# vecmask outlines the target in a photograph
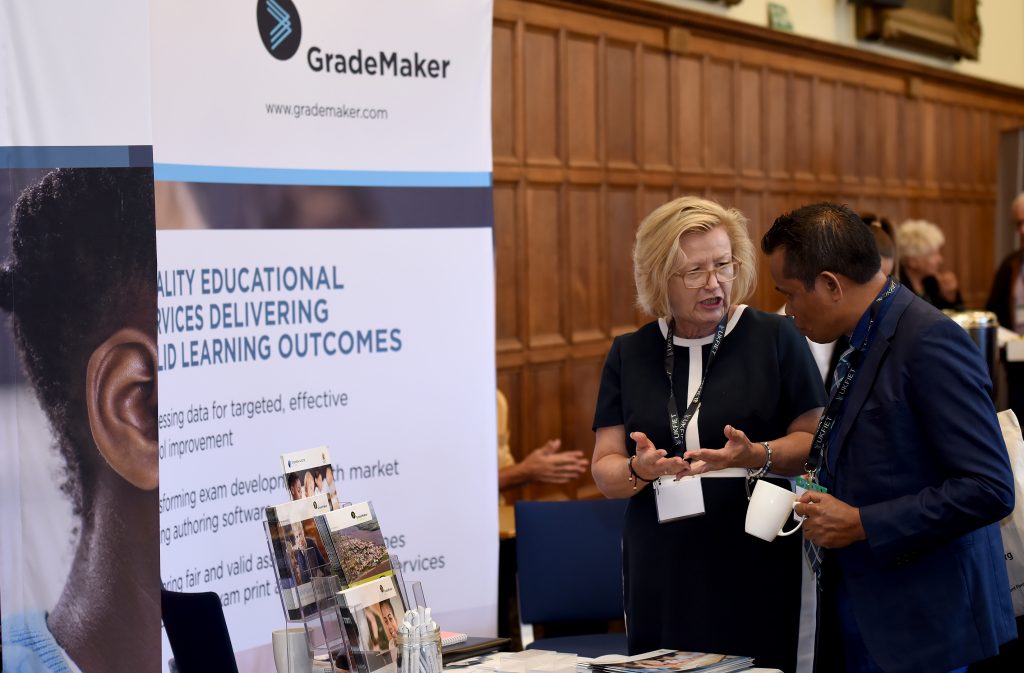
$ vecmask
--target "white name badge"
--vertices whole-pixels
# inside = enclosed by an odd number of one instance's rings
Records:
[[[653,483],[659,524],[704,514],[705,508],[700,476],[690,476],[677,480],[672,476],[662,476]]]

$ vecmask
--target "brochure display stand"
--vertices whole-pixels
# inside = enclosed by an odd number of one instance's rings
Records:
[[[298,662],[313,662],[313,670],[347,670],[346,660],[348,651],[343,632],[335,617],[336,613],[332,605],[340,585],[329,564],[315,564],[313,553],[291,547],[285,542],[288,538],[287,524],[279,524],[266,521],[264,526],[267,542],[277,569],[276,577],[284,620],[284,633],[291,637],[281,637],[274,645],[279,670],[282,662],[287,662],[285,670],[298,672],[310,670],[310,665],[295,667]],[[297,631],[304,635],[301,639],[294,636]],[[298,648],[304,648],[303,652],[293,652]]]
[[[285,623],[282,632],[292,636],[275,638],[275,655],[282,670],[298,673],[302,671],[351,671],[355,673],[396,673],[398,669],[398,629],[409,601],[402,577],[400,560],[389,555],[387,571],[352,586],[344,586],[338,574],[339,562],[318,563],[323,558],[312,542],[301,535],[298,522],[281,522],[271,519],[263,524],[271,556],[275,559],[276,579]],[[295,637],[296,632],[304,634],[304,638]]]

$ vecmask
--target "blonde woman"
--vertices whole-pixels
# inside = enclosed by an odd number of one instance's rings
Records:
[[[613,341],[602,375],[594,423],[596,441],[591,471],[600,490],[609,498],[629,497],[623,535],[624,606],[630,654],[662,648],[749,655],[762,667],[796,670],[803,565],[799,535],[767,543],[744,533],[747,478],[749,473],[800,474],[825,397],[820,376],[803,338],[787,318],[758,311],[739,303],[753,291],[756,277],[756,257],[743,214],[702,198],[684,197],[659,207],[640,224],[634,248],[634,272],[640,306],[657,319]],[[684,487],[704,511],[659,524],[661,494]],[[788,479],[769,477],[773,483],[789,489]],[[661,479],[657,496],[650,482]]]
[[[945,241],[944,235],[938,226],[925,220],[909,220],[900,225],[896,232],[896,243],[901,254],[900,282],[920,297],[937,308],[962,310],[964,305],[959,289],[956,275],[952,271],[942,270],[943,260],[941,249]]]

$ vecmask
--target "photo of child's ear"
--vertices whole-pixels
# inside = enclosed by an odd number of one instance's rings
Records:
[[[74,520],[67,530],[52,532],[53,540],[76,540],[68,577],[53,578],[64,585],[55,604],[45,606],[45,613],[4,615],[5,636],[16,631],[24,634],[25,670],[36,670],[34,662],[68,659],[86,673],[97,670],[134,672],[159,670],[161,653],[159,531],[156,250],[152,169],[142,168],[54,169],[24,185],[10,213],[10,250],[0,262],[0,309],[8,315],[16,354],[48,423],[62,463],[60,491],[70,500]],[[13,170],[0,173],[0,181],[17,182],[26,171]],[[49,446],[17,445],[22,456],[49,450]],[[7,213],[10,203],[0,203],[0,216]]]

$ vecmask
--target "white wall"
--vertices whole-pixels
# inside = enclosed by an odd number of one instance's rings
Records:
[[[1024,88],[1024,2],[1020,0],[979,0],[979,15],[982,28],[982,37],[978,61],[942,59],[918,54],[908,50],[890,48],[871,42],[858,41],[855,37],[855,9],[849,0],[773,0],[788,9],[795,34],[849,46],[975,77]],[[747,23],[768,27],[768,0],[743,0],[738,5],[728,8],[718,3],[705,0],[656,0],[666,4],[717,15]]]

